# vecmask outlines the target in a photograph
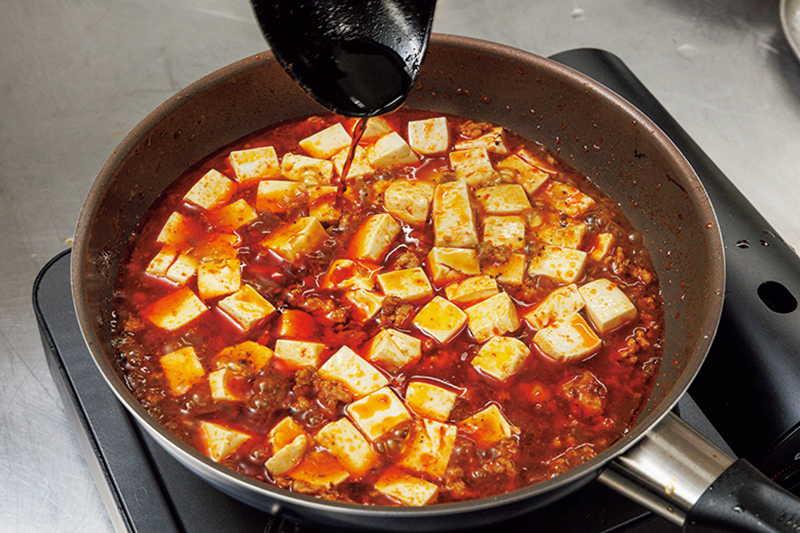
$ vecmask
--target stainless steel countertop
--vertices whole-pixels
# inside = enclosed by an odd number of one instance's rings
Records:
[[[266,48],[246,0],[78,0],[67,2],[36,0],[0,0],[0,317],[0,531],[110,532],[114,531],[50,375],[29,301],[36,272],[55,254],[68,247],[83,197],[106,158],[129,130],[150,111],[191,82],[231,62],[259,52]],[[777,0],[571,0],[439,0],[433,30],[495,41],[544,55],[578,47],[600,47],[620,56],[686,130],[793,247],[800,243],[800,67],[781,31]]]

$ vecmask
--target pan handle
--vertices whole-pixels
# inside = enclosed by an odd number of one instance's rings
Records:
[[[800,500],[771,481],[744,459],[734,460],[674,414],[670,413],[634,446],[614,460],[600,475],[600,481],[681,527],[688,533],[741,531],[795,533],[800,532]]]

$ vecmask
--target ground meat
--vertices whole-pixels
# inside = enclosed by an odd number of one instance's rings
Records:
[[[485,122],[468,121],[458,126],[458,132],[463,136],[469,138],[476,138],[491,131],[493,127],[492,124]]]
[[[298,371],[295,375],[295,384],[292,389],[292,393],[297,399],[306,398],[310,400],[315,399],[321,407],[331,415],[337,414],[338,403],[347,404],[353,400],[352,396],[340,383],[323,379],[314,368],[305,368]],[[304,403],[303,408],[307,407]]]
[[[637,354],[650,347],[649,335],[647,330],[643,328],[637,328],[626,340],[626,346],[617,352],[617,356],[621,362],[629,364],[635,364],[638,360]]]
[[[511,249],[507,246],[503,245],[497,246],[485,241],[483,241],[477,245],[477,252],[480,263],[482,266],[503,264],[508,261],[511,255]]]
[[[411,268],[415,268],[419,267],[423,264],[420,259],[416,254],[411,251],[407,251],[400,255],[395,261],[392,268],[394,270],[399,270]]]
[[[318,383],[318,400],[321,405],[330,412],[335,413],[339,403],[344,404],[350,403],[353,399],[352,395],[339,383],[337,382],[320,379]]]
[[[272,411],[282,406],[285,402],[287,398],[289,390],[289,383],[283,375],[283,374],[270,368],[265,368],[258,373],[254,379],[251,391],[252,393],[248,402],[250,408],[256,411]]]
[[[347,320],[348,313],[347,308],[343,306],[331,297],[325,298],[317,296],[300,296],[295,299],[293,303],[313,315],[324,323],[335,324],[342,323]]]
[[[571,448],[561,455],[554,458],[547,463],[549,467],[547,477],[554,477],[586,462],[596,456],[596,453],[591,445],[586,445]]]
[[[576,376],[562,385],[561,388],[562,396],[570,403],[570,412],[574,415],[583,418],[589,418],[602,414],[604,407],[604,402],[606,391],[602,383],[595,377],[593,373],[587,371]]]
[[[400,328],[405,328],[413,317],[414,311],[414,307],[410,304],[403,302],[398,298],[394,296],[384,298],[383,305],[379,319],[381,326],[385,327]]]

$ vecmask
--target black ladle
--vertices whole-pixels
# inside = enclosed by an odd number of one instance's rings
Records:
[[[356,117],[374,116],[394,110],[401,105],[416,81],[429,41],[436,0],[251,0],[256,17],[273,52],[283,67],[315,100],[336,113]]]

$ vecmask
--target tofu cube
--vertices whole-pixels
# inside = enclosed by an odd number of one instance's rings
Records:
[[[270,146],[234,151],[229,154],[229,160],[234,169],[236,176],[238,182],[244,186],[249,186],[261,180],[274,178],[280,176],[280,167],[275,149]]]
[[[237,401],[242,400],[236,394],[227,387],[226,380],[231,374],[230,368],[221,368],[221,369],[208,373],[208,382],[212,398],[217,401]]]
[[[319,375],[324,379],[341,383],[355,398],[362,398],[388,384],[388,380],[372,365],[348,347],[343,345],[319,370]]]
[[[270,249],[291,263],[296,263],[301,258],[318,249],[329,236],[316,217],[302,217],[289,224],[283,226],[264,239],[261,244]]]
[[[359,262],[348,259],[336,259],[331,264],[321,283],[321,287],[325,289],[335,289],[339,290],[356,289],[373,290],[380,267],[369,263]]]
[[[378,274],[377,279],[379,285],[386,296],[394,296],[405,301],[418,301],[433,296],[433,289],[423,269],[419,267],[414,268],[404,269]]]
[[[393,242],[400,232],[401,226],[391,215],[383,213],[370,216],[364,221],[351,239],[349,246],[349,252],[353,258],[376,263],[384,258]]]
[[[361,141],[373,141],[393,131],[392,126],[382,117],[371,117],[367,119],[367,125],[365,130],[361,137]]]
[[[346,182],[352,182],[357,178],[372,174],[376,171],[369,162],[368,151],[361,146],[357,146],[354,155],[351,165],[345,178]],[[332,159],[337,174],[341,177],[344,171],[344,167],[349,151],[349,147],[336,154]]]
[[[485,215],[511,215],[518,214],[527,209],[532,208],[526,193],[522,186],[515,184],[504,184],[495,186],[482,188],[475,191],[476,198]]]
[[[434,284],[440,286],[472,276],[477,275],[481,273],[479,261],[477,253],[474,249],[462,248],[456,248],[434,247],[429,253],[427,257],[427,266]]]
[[[286,178],[292,181],[301,182],[307,185],[329,184],[333,175],[333,164],[330,160],[314,158],[292,153],[288,153],[284,155],[281,164],[281,174]]]
[[[536,333],[533,340],[534,344],[546,355],[559,362],[568,362],[585,358],[593,354],[600,349],[602,342],[579,313],[575,313],[563,318],[558,319]]]
[[[435,118],[413,121],[408,122],[408,136],[409,144],[414,151],[420,154],[429,155],[438,154],[446,152],[450,144],[450,135],[448,123],[446,117]]]
[[[156,326],[169,331],[174,331],[188,324],[208,310],[205,304],[188,288],[183,288],[162,298],[145,309],[143,315]]]
[[[285,213],[295,206],[306,203],[308,197],[308,193],[306,187],[300,183],[288,181],[270,180],[259,181],[257,192],[256,203],[257,212]]]
[[[313,367],[315,368],[319,366],[321,356],[325,349],[325,345],[320,343],[282,339],[277,339],[274,351],[275,357],[279,359],[291,370],[295,370],[307,367]]]
[[[436,188],[433,203],[433,221],[435,236],[435,246],[442,247],[474,247],[479,243],[476,229],[475,218],[470,201],[468,186],[464,181],[440,183]]]
[[[202,380],[205,375],[205,371],[195,352],[194,348],[189,346],[180,349],[165,355],[160,358],[160,363],[169,384],[171,393],[175,396],[180,396]]]
[[[515,338],[500,336],[496,336],[481,346],[476,357],[471,362],[473,366],[482,372],[502,382],[507,380],[521,368],[530,354],[529,348],[519,340]]]
[[[438,491],[438,486],[425,480],[418,478],[406,473],[400,469],[395,467],[391,467],[384,472],[374,485],[375,489],[398,502],[411,507],[420,507],[425,505],[434,501]]]
[[[494,336],[510,333],[518,329],[520,324],[515,305],[507,293],[503,292],[468,308],[464,311],[468,317],[468,323],[470,331],[477,341],[481,343]]]
[[[419,162],[419,158],[413,151],[403,138],[396,132],[392,132],[380,138],[372,145],[368,151],[368,159],[370,164],[376,168],[384,168],[411,164]]]
[[[595,261],[601,261],[611,253],[616,243],[614,236],[609,233],[601,233],[596,237],[596,241],[593,247],[589,253],[589,257]]]
[[[585,304],[584,300],[575,284],[570,284],[556,289],[530,311],[524,315],[524,318],[534,329],[539,330],[547,326],[555,320],[566,317],[583,309]]]
[[[364,477],[379,459],[379,457],[363,434],[345,417],[324,426],[316,435],[316,440],[319,445],[331,452],[347,471],[356,478]]]
[[[497,264],[488,264],[482,268],[482,275],[491,276],[501,283],[515,286],[523,284],[525,270],[527,259],[524,254],[516,253],[512,253],[506,262]]]
[[[321,223],[328,224],[337,223],[341,216],[341,211],[337,204],[337,186],[311,186],[308,190],[308,201],[309,215],[318,219]]]
[[[486,408],[474,414],[458,423],[458,430],[473,440],[480,449],[486,448],[517,433],[518,429],[510,424],[496,404],[491,404]]]
[[[158,244],[170,246],[179,246],[185,243],[191,235],[192,231],[192,225],[190,221],[179,212],[175,211],[170,216],[162,228],[156,240]]]
[[[423,181],[405,181],[399,180],[393,182],[383,193],[384,207],[388,213],[405,223],[416,226],[423,226],[427,221],[432,200],[434,195],[435,187],[432,183]]]
[[[210,220],[215,227],[222,231],[234,231],[245,225],[250,224],[258,218],[258,214],[244,199],[240,199],[219,209],[210,216]]]
[[[490,180],[495,175],[495,171],[485,147],[462,150],[458,150],[450,152],[449,157],[451,167],[455,171],[457,178],[472,187],[477,187]]]
[[[401,467],[423,475],[427,477],[441,482],[445,475],[458,431],[456,425],[443,423],[433,420],[421,419],[415,425],[414,432],[409,440],[405,451],[400,459],[396,464]]]
[[[307,452],[301,463],[288,474],[289,478],[303,483],[303,488],[306,493],[323,492],[346,481],[350,476],[349,472],[343,468],[333,455],[328,452],[311,450]]]
[[[550,178],[550,174],[541,169],[534,166],[518,155],[514,154],[500,161],[497,166],[501,171],[507,170],[512,172],[516,183],[521,186],[529,196],[535,195]]]
[[[594,206],[595,202],[590,196],[582,193],[577,189],[573,187],[563,183],[551,180],[543,190],[543,197],[560,213],[570,217],[577,218],[581,216]]]
[[[252,341],[245,341],[245,342],[232,346],[224,348],[215,356],[213,361],[216,368],[223,368],[232,362],[241,367],[249,367],[253,372],[257,372],[263,368],[272,358],[274,354],[272,350],[267,347]]]
[[[604,279],[598,279],[582,286],[578,289],[586,304],[586,313],[597,330],[603,334],[637,317],[637,309],[621,289],[611,281]]]
[[[421,358],[421,341],[414,337],[393,329],[389,328],[380,331],[372,340],[369,346],[367,359],[372,362],[391,372],[397,372],[405,366],[416,363]]]
[[[583,275],[586,264],[587,255],[584,251],[544,245],[532,254],[527,272],[531,276],[543,276],[567,284],[575,283]]]
[[[270,430],[267,437],[273,453],[277,452],[294,441],[299,435],[305,435],[303,428],[293,420],[291,416],[286,416]]]
[[[190,251],[182,254],[174,261],[167,271],[165,277],[172,282],[184,285],[194,276],[198,269],[199,263],[192,253]]]
[[[584,237],[586,233],[586,225],[582,223],[567,223],[564,225],[558,222],[547,224],[543,226],[535,232],[535,236],[539,241],[552,246],[575,249],[579,249],[583,242]]]
[[[483,229],[483,240],[488,242],[496,246],[507,246],[514,251],[523,251],[526,245],[525,234],[525,224],[521,217],[517,216],[488,216],[484,218]]]
[[[462,281],[454,283],[445,287],[445,293],[447,297],[451,302],[464,305],[470,305],[484,300],[500,292],[494,278],[482,275],[468,278]]]
[[[280,449],[271,457],[267,460],[264,466],[272,476],[281,476],[298,466],[304,457],[309,446],[309,440],[307,436],[303,434],[298,436],[289,444]]]
[[[235,293],[219,301],[217,307],[229,315],[242,329],[247,330],[251,329],[257,322],[270,316],[276,311],[275,307],[250,286],[245,284]]]
[[[365,434],[368,439],[374,442],[386,433],[405,421],[410,420],[411,416],[402,402],[388,387],[384,387],[362,398],[347,405],[346,412],[355,425]]]
[[[236,191],[237,187],[235,182],[229,179],[218,171],[212,169],[199,179],[184,196],[184,201],[188,202],[208,210],[213,210],[227,203],[230,198]]]
[[[447,420],[453,407],[458,395],[454,392],[425,381],[413,381],[408,384],[406,391],[405,401],[408,408],[418,416],[443,422]]]
[[[458,307],[440,296],[436,296],[419,311],[413,320],[413,324],[423,332],[444,344],[460,332],[467,320],[467,315]]]
[[[505,135],[503,127],[494,127],[491,131],[474,139],[470,139],[459,142],[455,145],[456,150],[466,150],[480,148],[486,149],[489,152],[500,154],[508,154],[508,149],[505,140]]]
[[[204,437],[206,449],[206,455],[214,461],[219,462],[233,453],[252,436],[212,422],[203,421],[200,423],[201,431]]]
[[[315,337],[317,334],[318,323],[312,315],[303,311],[292,309],[284,309],[280,315],[277,328],[276,335],[281,338],[288,338],[298,340],[305,340]]]
[[[237,259],[230,259],[226,260],[202,263],[198,268],[197,273],[197,282],[199,294],[202,299],[206,300],[238,291],[241,287],[241,262]]]
[[[355,320],[363,324],[375,317],[382,308],[384,297],[377,293],[362,289],[345,292],[344,297],[345,301],[350,305],[351,315]]]
[[[352,141],[351,137],[344,128],[341,123],[338,123],[299,141],[298,145],[302,148],[312,157],[322,159],[328,159],[345,148],[349,148]]]
[[[178,252],[176,248],[169,246],[165,246],[153,257],[146,268],[146,272],[151,275],[164,278],[170,266],[175,260],[178,254]]]

